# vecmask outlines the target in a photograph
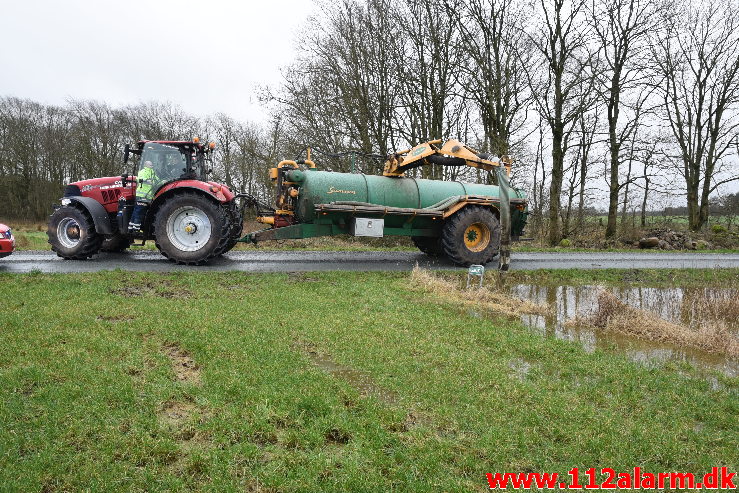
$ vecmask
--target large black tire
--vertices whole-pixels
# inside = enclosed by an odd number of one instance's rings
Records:
[[[445,255],[456,264],[462,266],[467,266],[475,264],[484,265],[490,262],[499,253],[500,245],[500,224],[498,219],[490,209],[482,206],[467,206],[449,218],[445,223],[442,230],[441,245]]]
[[[235,202],[231,202],[227,207],[226,211],[229,221],[229,237],[224,249],[219,255],[228,252],[235,246],[242,235],[243,231],[243,218]]]
[[[86,210],[72,205],[59,207],[50,217],[47,232],[48,242],[53,250],[58,256],[68,260],[85,260],[98,253],[103,242],[104,237],[96,232],[92,218]]]
[[[443,255],[443,250],[441,244],[440,238],[436,237],[425,237],[415,236],[411,238],[414,244],[419,250],[427,255],[435,257]]]
[[[103,240],[100,250],[102,252],[115,253],[119,253],[123,252],[131,246],[131,240],[128,236],[117,234]]]
[[[156,213],[154,230],[156,246],[164,256],[178,264],[200,265],[223,252],[229,241],[230,222],[224,208],[210,198],[195,192],[183,192],[166,200]]]

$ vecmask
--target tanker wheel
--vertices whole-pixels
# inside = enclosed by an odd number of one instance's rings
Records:
[[[435,257],[443,254],[440,238],[436,237],[429,237],[413,236],[411,238],[415,246],[423,253],[427,255]]]
[[[113,253],[119,253],[123,252],[131,246],[131,239],[127,236],[121,234],[117,234],[103,240],[100,251],[104,252]]]
[[[74,206],[62,206],[51,215],[47,230],[48,242],[53,250],[58,256],[68,260],[84,260],[89,258],[99,251],[104,238],[95,231],[94,223],[88,213]]]
[[[499,220],[489,208],[478,206],[467,206],[449,218],[442,227],[441,246],[445,255],[456,264],[462,266],[467,266],[475,264],[484,265],[491,261],[499,253],[500,243],[500,227]]]
[[[156,246],[164,256],[178,264],[201,265],[222,252],[226,246],[229,238],[228,234],[230,227],[228,217],[223,208],[212,200],[200,194],[191,192],[178,194],[166,200],[157,212],[154,223],[155,239]]]

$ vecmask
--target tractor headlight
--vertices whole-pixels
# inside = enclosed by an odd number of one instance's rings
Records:
[[[11,229],[8,229],[6,232],[6,238],[8,239],[12,239],[12,233]]]
[[[71,200],[69,199],[62,199],[61,202],[62,205],[66,206],[70,204],[71,202]]]

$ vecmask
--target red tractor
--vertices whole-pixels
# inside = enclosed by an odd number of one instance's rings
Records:
[[[53,251],[65,259],[84,260],[100,252],[122,252],[135,241],[154,240],[157,247],[164,256],[179,264],[199,265],[232,249],[242,233],[242,215],[235,201],[237,197],[227,186],[207,180],[214,144],[205,145],[195,141],[141,141],[131,146],[125,145],[124,162],[127,166],[132,154],[136,168],[134,174],[77,181],[67,185],[60,206],[56,206],[48,225],[47,235]],[[133,214],[138,200],[140,224],[134,231],[128,227]],[[149,188],[149,198],[137,197],[137,186]],[[139,180],[136,175],[156,177],[151,180]]]

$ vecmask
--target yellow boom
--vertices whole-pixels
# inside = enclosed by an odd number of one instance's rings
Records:
[[[435,164],[447,166],[467,166],[487,170],[492,170],[504,166],[509,177],[512,161],[509,156],[504,156],[498,160],[492,155],[480,153],[456,140],[450,139],[441,146],[442,140],[433,140],[417,145],[413,148],[393,153],[386,159],[383,176],[403,176],[407,170],[426,165]]]

